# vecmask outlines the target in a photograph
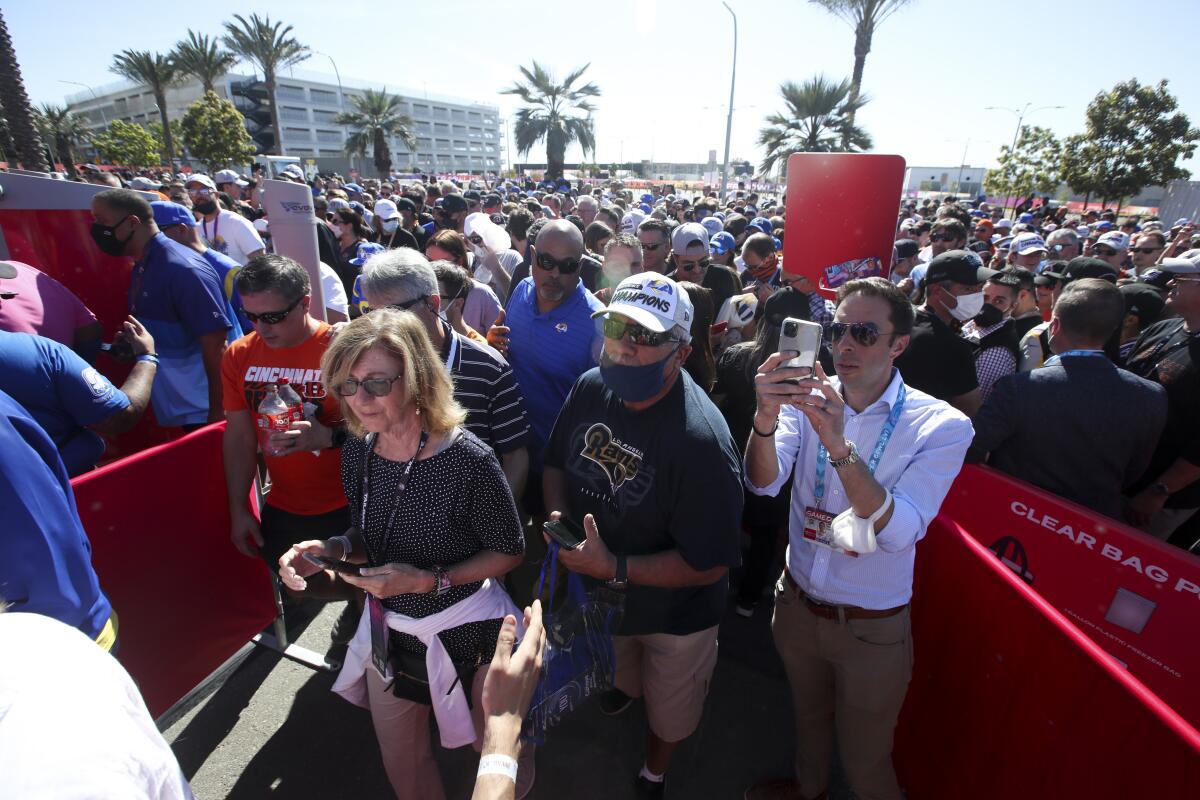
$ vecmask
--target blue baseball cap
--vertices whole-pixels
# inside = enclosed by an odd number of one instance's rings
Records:
[[[1102,220],[1093,226],[1094,230],[1104,232],[1112,230],[1114,226],[1112,222],[1107,220]]]
[[[360,243],[356,252],[356,257],[349,260],[349,263],[355,266],[361,266],[372,256],[381,252],[385,252],[387,248],[380,244],[367,242]]]
[[[1018,218],[1018,222],[1024,224],[1033,223],[1035,219],[1034,215],[1030,213],[1022,213]]]
[[[712,216],[704,218],[701,223],[704,228],[709,232],[710,236],[720,233],[724,230],[723,227],[722,221]]]
[[[649,216],[653,211],[653,207],[648,203],[644,202],[639,205],[639,209]]]
[[[190,210],[181,204],[169,201],[154,201],[150,203],[155,224],[160,228],[183,224],[193,228],[199,224]]]
[[[722,231],[713,235],[710,239],[709,246],[710,252],[714,255],[723,255],[733,250],[736,246],[736,242],[732,234]]]
[[[359,185],[355,183],[346,183],[343,188],[349,191],[361,194],[364,192],[363,188]]]
[[[769,219],[762,217],[756,217],[751,220],[748,226],[768,235],[773,235],[773,228]]]
[[[350,209],[354,210],[361,216],[366,216],[366,210],[365,206],[361,203],[357,201],[350,201],[348,205]]]
[[[651,193],[643,193],[638,200],[642,203],[653,204],[655,199],[654,195]]]

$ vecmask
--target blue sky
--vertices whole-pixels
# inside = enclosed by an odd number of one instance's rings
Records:
[[[587,76],[602,88],[597,117],[598,160],[705,161],[709,150],[723,151],[732,46],[731,16],[718,0],[616,0],[594,3],[436,1],[431,3],[291,0],[253,3],[252,10],[291,23],[300,41],[334,58],[344,79],[357,77],[419,92],[426,90],[499,105],[504,116],[516,106],[515,98],[498,93],[518,76],[516,66],[537,59],[561,76],[589,61]],[[1150,84],[1166,77],[1183,110],[1200,126],[1200,78],[1193,41],[1200,24],[1200,1],[1170,0],[1015,3],[974,0],[915,0],[879,28],[865,68],[864,90],[872,99],[858,118],[875,140],[875,152],[899,153],[911,164],[942,166],[959,164],[993,166],[1000,146],[1011,141],[1017,117],[985,106],[1064,106],[1036,113],[1026,120],[1066,135],[1083,130],[1085,108],[1095,94],[1131,77]],[[3,9],[33,102],[59,102],[80,88],[59,81],[78,81],[97,86],[117,79],[107,71],[114,53],[126,48],[166,51],[190,29],[216,35],[232,13],[247,13],[247,4],[223,1],[129,5],[61,0],[51,6],[30,1]],[[800,0],[772,3],[729,0],[739,23],[738,69],[731,156],[760,159],[754,142],[765,115],[781,109],[778,84],[820,73],[839,78],[850,75],[853,57],[853,31],[819,7]],[[333,74],[327,57],[315,56],[302,68]],[[1200,157],[1183,163],[1200,174]]]

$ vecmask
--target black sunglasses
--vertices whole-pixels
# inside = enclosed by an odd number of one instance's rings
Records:
[[[1102,246],[1093,246],[1092,253],[1097,256],[1106,256],[1110,257],[1116,255],[1117,250]]]
[[[864,323],[845,323],[835,322],[830,324],[828,328],[832,343],[838,343],[849,332],[853,340],[858,344],[865,347],[872,347],[883,334],[875,323],[868,322]]]
[[[661,248],[667,243],[662,242],[657,244],[652,244],[642,243],[643,250],[655,251]]]
[[[1132,253],[1151,254],[1165,248],[1159,247],[1140,247],[1138,248],[1131,248],[1130,251]]]
[[[538,265],[543,269],[550,271],[557,270],[560,274],[567,275],[575,273],[579,268],[582,260],[578,258],[567,258],[560,260],[554,258],[544,253],[538,253],[537,258]]]
[[[243,313],[247,320],[253,324],[263,323],[274,325],[283,321],[299,304],[304,297],[299,297],[286,308],[280,311],[257,314],[243,310]]]
[[[695,262],[676,261],[678,270],[690,270],[694,269],[702,271],[706,270],[711,266],[712,262],[711,258],[704,258]]]
[[[376,378],[360,381],[353,379],[347,379],[334,387],[337,394],[344,397],[351,397],[357,394],[360,386],[370,395],[376,397],[382,397],[388,395],[392,390],[394,382],[400,379],[403,375],[398,375],[390,379]]]
[[[386,308],[404,311],[408,311],[415,305],[427,299],[429,297],[422,295],[403,302],[389,304],[380,308]],[[363,313],[370,313],[373,309],[369,307],[363,309]]]
[[[641,346],[658,346],[672,340],[670,332],[655,332],[639,325],[611,315],[604,318],[603,329],[603,335],[607,338],[618,340],[627,335],[631,343]]]
[[[930,242],[946,242],[955,241],[952,237],[942,234],[932,234],[929,238]]]

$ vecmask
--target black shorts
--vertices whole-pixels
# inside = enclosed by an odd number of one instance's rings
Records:
[[[273,573],[278,570],[278,560],[292,545],[305,540],[324,539],[344,534],[350,526],[350,517],[347,506],[319,515],[296,515],[264,504],[261,514],[260,528],[264,543],[260,553]]]

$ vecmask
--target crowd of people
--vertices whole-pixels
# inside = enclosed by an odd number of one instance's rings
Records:
[[[294,598],[347,601],[332,637],[348,649],[334,691],[370,711],[388,779],[400,799],[445,796],[429,738],[432,713],[444,747],[482,747],[480,786],[499,795],[526,797],[534,781],[534,747],[514,732],[536,663],[532,645],[509,657],[524,628],[540,637],[540,612],[528,568],[546,557],[543,523],[566,519],[584,531],[582,544],[557,551],[562,566],[624,598],[614,638],[616,676],[597,701],[604,714],[622,714],[639,698],[645,709],[645,758],[628,776],[636,796],[663,797],[673,752],[698,728],[718,655],[720,622],[729,602],[748,619],[771,591],[772,633],[789,682],[796,726],[795,774],[746,789],[750,800],[824,797],[835,745],[852,790],[861,798],[901,798],[890,754],[914,659],[909,614],[916,548],[966,460],[990,466],[1185,548],[1200,540],[1200,431],[1193,412],[1200,394],[1200,237],[1190,221],[1074,213],[1045,201],[1009,220],[1002,207],[951,198],[902,203],[889,271],[843,284],[833,298],[783,260],[787,210],[773,197],[630,190],[619,184],[309,179],[295,166],[280,178],[312,187],[319,272],[273,251],[260,176],[144,173],[123,182],[111,172],[84,172],[111,186],[94,197],[92,238],[101,252],[134,260],[127,319],[112,344],[102,344],[99,323],[69,290],[27,264],[0,262],[0,393],[5,423],[24,446],[3,448],[5,508],[28,509],[0,549],[0,591],[17,611],[45,612],[115,650],[118,618],[94,576],[67,480],[98,463],[106,436],[129,429],[151,405],[156,423],[188,430],[224,419],[224,463],[233,545],[247,557],[266,559]],[[263,431],[257,408],[285,377],[304,402],[304,418],[279,431]],[[797,366],[779,343],[786,320],[819,324],[823,336],[815,363]],[[101,350],[134,366],[119,389],[93,367]],[[259,515],[248,504],[252,486],[264,468],[271,484]],[[35,558],[4,551],[24,537],[50,543]],[[489,682],[505,680],[512,691],[489,695]],[[38,512],[42,494],[58,499],[50,513]]]

